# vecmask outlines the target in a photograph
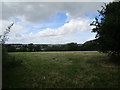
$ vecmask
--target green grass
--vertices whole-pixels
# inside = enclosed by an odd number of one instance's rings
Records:
[[[120,87],[118,84],[120,81],[117,80],[119,80],[120,72],[118,72],[118,70],[120,67],[108,62],[108,57],[105,55],[96,51],[67,51],[65,52],[21,52],[9,53],[9,55],[14,56],[15,56],[15,58],[19,60],[23,60],[23,61],[22,65],[14,68],[8,68],[7,70],[3,71],[3,88],[49,88],[120,88]]]

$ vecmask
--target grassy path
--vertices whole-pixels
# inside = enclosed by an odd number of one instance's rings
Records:
[[[22,65],[11,69],[10,67],[7,71],[8,72],[3,72],[3,87],[14,88],[59,88],[63,87],[64,88],[74,88],[78,87],[79,88],[95,88],[99,87],[100,88],[104,88],[104,87],[108,88],[112,87],[112,88],[116,87],[120,87],[118,84],[119,76],[120,76],[120,72],[118,72],[118,69],[119,67],[107,62],[108,57],[107,56],[102,54],[95,51],[79,51],[75,52],[71,51],[72,52],[21,52],[9,53],[10,55],[15,56],[16,59],[23,60],[23,64]]]

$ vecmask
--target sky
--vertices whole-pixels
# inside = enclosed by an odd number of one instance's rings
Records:
[[[9,38],[7,42],[6,40],[6,43],[13,44],[19,43],[26,44],[32,43],[37,44],[62,44],[74,42],[80,44],[90,40],[96,39],[95,38],[96,33],[92,33],[91,31],[93,27],[91,26],[90,25],[90,24],[98,14],[97,10],[101,10],[102,9],[101,6],[105,4],[102,2],[2,2],[0,5],[2,8],[0,11],[2,14],[1,18],[0,16],[0,23],[1,21],[2,25],[0,25],[0,34],[2,34],[9,25],[13,22],[14,22],[14,24],[10,32],[7,37]]]

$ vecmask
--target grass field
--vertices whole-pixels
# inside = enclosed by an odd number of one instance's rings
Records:
[[[21,52],[9,53],[9,55],[14,56],[15,56],[15,59],[22,60],[24,60],[23,61],[22,65],[14,68],[8,68],[6,73],[6,71],[3,71],[3,88],[7,87],[8,88],[116,88],[120,87],[118,84],[120,83],[119,79],[120,73],[118,70],[120,67],[111,63],[108,62],[108,57],[105,55],[96,51],[67,51],[65,52]]]

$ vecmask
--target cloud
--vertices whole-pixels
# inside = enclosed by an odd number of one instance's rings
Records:
[[[51,43],[55,44],[58,43],[62,43],[75,42],[82,43],[86,41],[86,40],[93,39],[94,34],[92,34],[88,36],[85,35],[85,33],[86,33],[90,32],[88,33],[92,32],[90,31],[91,29],[89,25],[89,24],[91,21],[91,19],[87,18],[81,18],[77,19],[73,19],[71,20],[67,23],[66,23],[62,26],[58,28],[54,29],[49,28],[41,30],[35,33],[31,32],[28,34],[23,34],[28,28],[25,27],[18,23],[19,24],[14,25],[9,35],[9,37],[10,37],[8,42],[6,43],[32,43],[30,42],[37,43]],[[82,35],[76,36],[74,36],[72,35],[77,33],[84,33],[84,36],[83,35],[81,36]]]
[[[40,31],[39,30],[39,34],[38,32],[39,36],[50,36],[63,35],[77,33],[86,31],[90,30],[90,28],[89,24],[91,20],[89,19],[84,18],[80,18],[78,19],[73,19],[71,20],[67,23],[66,23],[62,26],[56,29],[52,29],[48,28],[44,30]]]
[[[119,2],[120,0],[112,0],[115,2]]]
[[[81,16],[86,12],[98,12],[96,11],[102,7],[100,6],[104,4],[101,2],[66,2],[68,3],[64,2],[58,2],[60,3],[54,2],[47,3],[39,2],[11,2],[7,3],[9,2],[4,2],[2,5],[2,19],[7,20],[13,17],[18,17],[18,16],[23,18],[27,21],[34,22],[46,20],[51,17],[54,16],[55,13],[59,12],[63,12],[69,14],[69,19],[77,18]]]
[[[9,37],[9,41],[6,43],[52,43],[52,44],[73,42],[82,43],[88,40],[94,39],[95,34],[91,34],[91,28],[89,25],[92,21],[93,20],[89,17],[84,17],[84,15],[86,12],[91,15],[98,12],[96,11],[99,9],[101,9],[102,2],[82,2],[72,3],[74,2],[69,3],[63,2],[57,3],[53,2],[49,3],[37,2],[6,2],[2,3],[2,20],[3,26],[2,30],[5,30],[6,26],[8,26],[9,25],[11,21],[15,21],[15,23],[11,30],[11,31],[8,36]],[[46,28],[47,26],[43,29],[42,30],[38,28],[43,28],[43,25],[41,24],[42,25],[36,24],[43,21],[44,22],[48,22],[48,20],[56,15],[58,13],[62,13],[66,14],[67,18],[66,22],[62,23],[61,26],[58,27],[53,29],[54,28]],[[78,34],[79,35],[74,35],[74,34]],[[56,24],[58,23],[56,22],[55,22]],[[33,31],[34,29],[35,31],[35,32]],[[88,32],[89,34],[89,35],[87,34]]]

